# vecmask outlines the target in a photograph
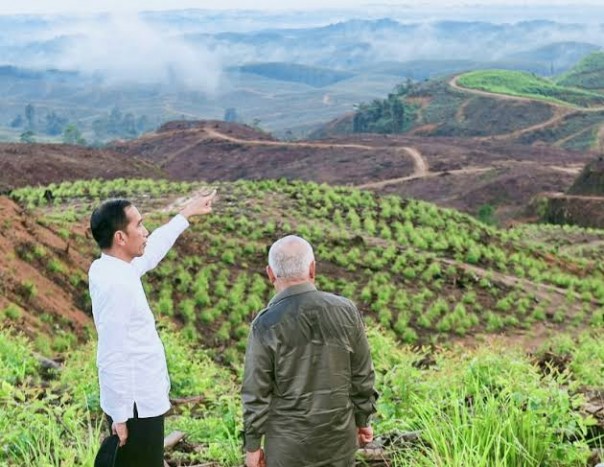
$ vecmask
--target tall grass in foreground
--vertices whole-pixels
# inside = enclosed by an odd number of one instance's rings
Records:
[[[517,350],[487,345],[477,350],[471,351],[461,349],[441,350],[431,354],[414,353],[392,347],[388,337],[372,331],[370,336],[382,398],[379,402],[379,413],[375,423],[378,434],[414,431],[421,433],[417,443],[391,446],[390,453],[392,466],[502,467],[561,466],[585,466],[590,453],[587,427],[595,421],[580,416],[578,409],[584,398],[570,391],[570,387],[575,385],[573,372],[542,374],[529,357]],[[595,337],[584,336],[574,351],[579,356],[598,341]],[[601,363],[595,359],[590,363],[597,366]],[[421,370],[417,366],[429,366]]]
[[[41,382],[36,361],[30,343],[20,336],[11,335],[7,330],[0,328],[0,404],[2,408],[0,412],[0,465],[12,467],[32,466],[41,467],[54,466],[69,467],[92,465],[100,436],[100,419],[92,413],[86,400],[74,396],[72,390],[84,381],[70,379],[67,386],[63,386],[58,382],[47,382],[45,387]]]
[[[0,459],[4,459],[2,465],[19,467],[24,466],[49,467],[53,466],[71,467],[92,465],[101,434],[100,422],[91,420],[89,413],[78,406],[67,406],[59,401],[50,401],[46,398],[41,400],[26,399],[16,406],[6,407],[0,418],[0,427],[4,448]]]
[[[400,453],[394,455],[394,465],[467,466],[501,467],[506,466],[585,465],[587,455],[586,450],[572,446],[566,449],[560,444],[563,440],[551,427],[546,425],[543,413],[535,412],[517,402],[512,394],[486,394],[483,398],[473,399],[462,391],[456,392],[451,398],[443,401],[439,404],[428,404],[424,401],[415,400],[417,423],[421,430],[421,445],[406,463],[404,454]]]
[[[601,388],[604,381],[601,370],[604,358],[597,332],[572,339],[560,337],[545,344],[544,351],[568,355],[568,367],[560,372],[541,370],[534,360],[519,349],[485,344],[474,350],[460,347],[419,349],[399,345],[392,336],[371,324],[368,333],[377,375],[377,386],[381,394],[378,404],[378,414],[373,423],[376,435],[383,440],[396,439],[398,434],[411,431],[421,434],[416,442],[387,444],[386,458],[390,466],[494,467],[585,466],[592,446],[601,446],[603,440],[589,440],[588,429],[593,420],[582,416],[578,409],[583,401],[579,388]],[[70,467],[91,465],[103,431],[94,361],[94,341],[82,346],[68,355],[63,370],[51,381],[41,382],[28,341],[0,329],[0,404],[0,466]],[[229,368],[217,364],[206,350],[200,350],[190,337],[161,320],[160,326],[173,382],[173,397],[203,396],[201,403],[178,405],[167,419],[167,431],[180,430],[186,433],[186,444],[168,453],[169,458],[183,466],[207,463],[228,467],[242,466],[241,409],[239,396],[240,368]]]

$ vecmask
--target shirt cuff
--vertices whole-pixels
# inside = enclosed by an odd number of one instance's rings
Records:
[[[127,407],[117,409],[115,412],[109,413],[108,411],[107,413],[111,418],[114,423],[125,423],[129,419],[133,417],[133,408],[128,409]]]
[[[245,450],[249,452],[253,452],[258,450],[261,446],[261,436],[252,435],[248,434],[245,434]]]

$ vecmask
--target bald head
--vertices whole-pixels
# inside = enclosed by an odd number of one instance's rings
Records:
[[[270,249],[268,262],[273,273],[276,278],[285,281],[299,281],[312,278],[310,273],[312,265],[314,261],[314,254],[311,245],[305,240],[297,236],[291,235],[280,239],[273,244]]]

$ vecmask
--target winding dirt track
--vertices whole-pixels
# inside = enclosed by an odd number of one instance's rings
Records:
[[[405,152],[413,158],[415,170],[413,174],[408,176],[384,180],[377,182],[372,182],[355,186],[356,188],[365,189],[375,189],[419,178],[424,178],[430,176],[436,175],[438,174],[429,172],[427,163],[421,154],[417,149],[409,147],[402,147],[397,150],[399,152]]]
[[[444,174],[451,175],[480,174],[501,166],[508,167],[518,165],[515,161],[507,161],[503,164],[486,167],[469,167],[461,169],[437,172],[431,172],[427,161],[417,148],[406,146],[397,147],[393,146],[378,146],[350,143],[293,142],[255,139],[242,139],[228,135],[209,127],[203,127],[204,135],[179,150],[173,154],[160,165],[164,167],[182,154],[193,149],[206,141],[208,137],[239,144],[262,146],[293,147],[303,147],[319,149],[332,148],[345,148],[369,150],[395,150],[403,157],[413,159],[414,169],[412,174],[402,177],[361,184],[355,187],[363,189],[377,189],[418,179],[436,177]],[[529,127],[502,134],[473,138],[478,141],[487,140],[507,140],[554,125],[570,115],[586,112],[595,112],[604,111],[604,107],[584,109],[547,102],[554,110],[553,116],[547,120]],[[450,79],[448,84],[453,88],[464,93],[503,100],[526,102],[545,102],[534,98],[500,94],[462,87],[458,82],[459,74]],[[577,175],[581,170],[583,166],[555,166],[546,166],[552,170]],[[604,147],[604,124],[599,128],[598,137]],[[177,112],[166,105],[168,111]],[[463,111],[462,106],[458,112]]]
[[[320,148],[350,148],[372,150],[389,150],[396,149],[398,153],[402,153],[412,158],[414,165],[414,172],[409,176],[356,186],[359,188],[374,188],[400,182],[406,180],[425,177],[431,175],[429,171],[427,162],[417,149],[411,147],[375,146],[358,144],[318,143],[296,142],[267,141],[261,140],[249,140],[241,139],[226,135],[215,130],[207,127],[203,129],[209,136],[232,142],[243,144],[274,146],[299,147]],[[187,147],[177,153],[179,154],[187,149]]]
[[[162,168],[173,159],[183,153],[193,148],[207,140],[207,136],[213,138],[240,144],[289,147],[328,148],[349,148],[369,150],[395,150],[403,157],[409,157],[413,160],[414,172],[407,176],[356,185],[356,188],[365,189],[379,189],[384,187],[422,178],[431,178],[443,175],[463,175],[484,173],[499,167],[509,167],[527,163],[521,162],[509,161],[486,167],[469,167],[461,169],[434,172],[430,171],[428,163],[418,149],[408,146],[377,146],[348,143],[341,144],[337,143],[325,143],[293,142],[237,138],[220,132],[212,128],[206,127],[203,130],[206,136],[202,137],[176,152],[162,164]],[[546,166],[556,171],[577,175],[582,169],[584,165],[562,166]]]
[[[507,133],[475,138],[478,140],[506,139],[514,138],[533,131],[539,130],[557,123],[570,114],[581,113],[574,108],[564,106],[532,98],[494,93],[481,90],[462,87],[458,82],[459,75],[455,75],[448,83],[452,88],[465,93],[503,100],[526,102],[535,102],[546,103],[554,108],[554,115],[549,119],[541,123]]]
[[[554,114],[550,119],[535,125],[511,132],[502,134],[476,138],[477,140],[500,139],[508,139],[517,137],[527,133],[545,128],[553,125],[565,118],[572,115],[578,115],[584,113],[604,112],[604,106],[585,108],[579,108],[570,104],[565,105],[560,103],[551,102],[529,97],[508,95],[481,90],[468,88],[461,86],[458,82],[460,75],[456,75],[447,82],[452,88],[465,93],[503,100],[508,100],[524,102],[535,102],[546,103],[555,109]],[[565,139],[555,143],[555,145],[561,145],[568,139],[572,139],[574,135]]]

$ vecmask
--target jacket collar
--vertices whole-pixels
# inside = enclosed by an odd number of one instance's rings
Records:
[[[284,299],[291,296],[317,290],[316,286],[310,282],[305,282],[305,283],[294,285],[287,288],[283,290],[274,296],[268,303],[268,307],[272,306]]]

